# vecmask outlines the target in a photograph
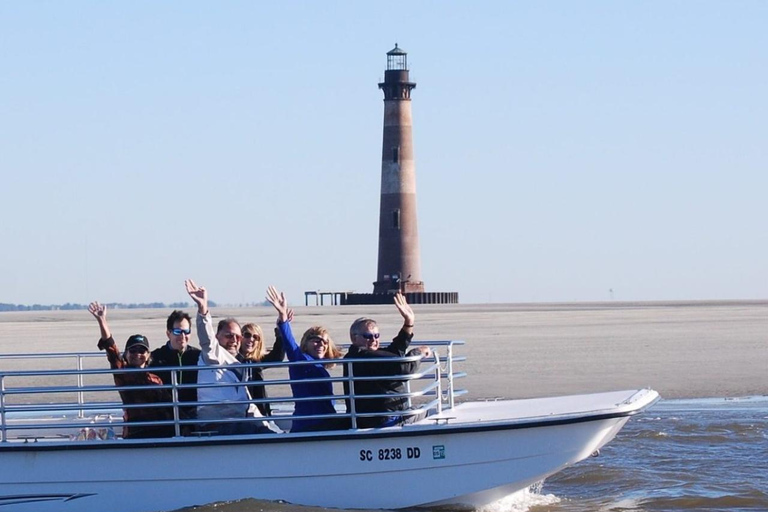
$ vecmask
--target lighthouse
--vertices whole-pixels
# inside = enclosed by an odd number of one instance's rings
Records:
[[[338,303],[342,305],[392,304],[394,294],[399,291],[404,293],[410,304],[455,304],[459,301],[458,292],[444,292],[426,291],[422,278],[417,217],[416,183],[411,102],[411,95],[416,86],[410,79],[406,52],[397,45],[387,53],[387,65],[383,82],[378,84],[384,95],[384,109],[381,166],[381,184],[379,216],[378,262],[376,279],[373,283],[373,293],[339,292],[325,292],[338,294]]]
[[[412,129],[411,93],[417,84],[410,81],[407,60],[407,53],[396,45],[387,55],[387,66],[383,82],[378,84],[384,95],[384,107],[382,149],[377,279],[374,283],[373,294],[393,293],[400,290],[406,293],[424,293],[424,283],[422,279],[417,218],[416,182]]]

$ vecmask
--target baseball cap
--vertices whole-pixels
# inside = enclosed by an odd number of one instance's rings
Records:
[[[136,346],[142,346],[149,350],[149,343],[148,339],[144,336],[139,334],[136,334],[129,337],[126,343],[125,347],[125,351],[128,351],[131,347]]]

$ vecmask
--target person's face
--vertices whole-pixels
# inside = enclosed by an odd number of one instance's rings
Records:
[[[149,358],[149,352],[146,347],[135,345],[127,350],[125,355],[128,365],[132,367],[140,368],[144,367],[147,363]]]
[[[240,348],[240,352],[242,355],[246,355],[256,348],[259,348],[261,341],[257,333],[249,329],[247,329],[242,332],[242,339]]]
[[[216,334],[216,338],[221,346],[231,354],[235,356],[237,355],[241,344],[242,336],[240,327],[236,324],[231,323],[226,325]]]
[[[172,348],[177,351],[182,352],[185,350],[188,345],[189,339],[191,332],[191,327],[189,321],[185,319],[182,319],[174,322],[172,330],[166,332]]]
[[[374,325],[369,327],[361,328],[359,332],[354,335],[352,342],[354,345],[360,348],[366,348],[372,350],[377,350],[379,347],[379,338],[380,336],[378,327]]]
[[[314,336],[309,338],[305,346],[306,353],[316,359],[321,359],[325,358],[328,351],[328,340],[323,337],[319,336]]]

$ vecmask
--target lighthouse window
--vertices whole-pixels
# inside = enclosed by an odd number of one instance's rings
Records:
[[[400,219],[400,211],[400,209],[393,210],[393,226],[394,228],[399,230],[401,226]]]
[[[400,150],[399,146],[392,148],[392,162],[394,163],[398,163],[399,161],[399,150]]]

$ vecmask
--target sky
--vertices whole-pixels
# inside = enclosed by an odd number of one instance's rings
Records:
[[[270,283],[285,291],[291,303],[302,303],[305,289],[370,291],[376,278],[383,97],[377,87],[386,66],[386,54],[396,43],[405,50],[415,87],[412,96],[422,274],[427,291],[457,291],[463,303],[645,300],[768,299],[768,30],[768,1],[499,2],[426,1],[388,4],[352,1],[100,2],[0,1],[0,303],[183,302],[185,277],[207,287],[212,300],[228,304],[261,302]]]

